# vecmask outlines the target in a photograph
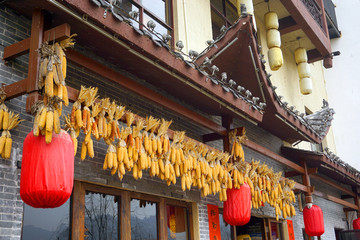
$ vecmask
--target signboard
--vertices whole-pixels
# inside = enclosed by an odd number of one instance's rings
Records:
[[[287,220],[288,231],[289,235],[289,240],[295,240],[294,232],[293,228],[293,224],[292,220]]]
[[[220,224],[219,219],[219,211],[218,206],[209,204],[207,205],[208,211],[209,230],[210,240],[221,240]]]

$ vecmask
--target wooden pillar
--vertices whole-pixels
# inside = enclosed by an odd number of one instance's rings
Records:
[[[72,196],[71,213],[71,239],[76,240],[84,240],[85,230],[85,189],[82,184],[81,182],[75,181],[74,184],[73,192]]]
[[[40,55],[38,51],[41,45],[43,37],[44,27],[44,12],[39,8],[33,9],[32,22],[29,55],[28,76],[27,80],[26,89],[28,96],[26,102],[26,112],[30,112],[32,105],[38,100],[40,96],[38,92],[38,79],[39,73]]]
[[[131,201],[130,196],[130,192],[128,191],[123,191],[121,195],[121,207],[120,218],[121,224],[120,222],[121,228],[120,230],[121,234],[121,238],[119,239],[126,239],[131,240],[131,229],[130,202]]]
[[[303,183],[307,188],[307,192],[305,194],[305,199],[306,203],[311,203],[313,202],[312,195],[311,186],[310,177],[309,175],[307,166],[306,161],[303,161],[302,164],[304,169],[304,173],[302,177]]]
[[[165,199],[163,198],[162,197],[158,205],[158,215],[159,213],[158,219],[158,223],[159,223],[158,227],[158,231],[159,239],[162,240],[167,240],[167,229],[166,208]]]
[[[226,134],[225,138],[223,140],[223,145],[224,151],[230,152],[230,147],[229,132],[231,128],[232,130],[232,124],[233,118],[227,115],[226,116],[222,116],[222,126],[225,128],[227,133]]]

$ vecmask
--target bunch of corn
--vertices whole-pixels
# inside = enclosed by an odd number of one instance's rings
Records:
[[[2,129],[7,130],[9,122],[9,111],[7,107],[4,103],[5,98],[2,98],[1,96],[5,96],[5,94],[0,94],[0,98],[1,102],[0,107],[0,130]],[[2,89],[0,90],[1,92],[2,90]]]
[[[229,133],[229,139],[232,147],[231,148],[231,154],[233,157],[235,162],[236,161],[245,161],[244,151],[241,144],[246,140],[246,138],[245,131],[242,132],[240,136],[237,136],[237,130],[235,129]]]
[[[35,115],[33,129],[33,134],[36,136],[41,135],[45,136],[45,140],[48,145],[51,141],[53,132],[59,135],[61,129],[60,122],[60,116],[59,112],[61,101],[59,98],[53,98],[49,99],[46,99],[50,102],[46,103],[42,101],[38,101],[32,108],[32,111]]]
[[[69,116],[65,116],[65,129],[66,131],[70,131],[70,136],[73,142],[74,148],[74,156],[76,156],[78,144],[77,136],[78,137],[76,134],[75,128],[74,124],[73,126],[70,119],[70,114]]]
[[[66,60],[65,49],[69,47],[73,47],[75,43],[73,37],[77,35],[75,34],[68,38],[59,42],[61,43],[49,44],[48,42],[44,42],[39,50],[41,57],[40,63],[39,78],[39,87],[44,89],[45,97],[51,98],[55,96],[62,100],[65,106],[69,105],[68,95],[65,81],[66,75],[67,62]],[[62,109],[62,101],[59,107],[59,109]]]
[[[1,136],[0,139],[0,149],[1,157],[5,159],[9,159],[11,155],[12,145],[12,141],[11,137],[10,130],[16,127],[22,120],[19,120],[19,114],[15,114],[14,112],[10,111],[11,112],[6,111],[7,115],[5,117],[5,111],[3,112],[0,111],[0,117],[2,120],[2,127],[3,131]]]
[[[131,128],[122,128],[120,132],[120,135],[118,143],[116,148],[118,164],[118,176],[121,181],[122,179],[125,174],[125,169],[129,171],[130,171],[133,166],[133,161],[129,159],[126,141],[130,133]]]

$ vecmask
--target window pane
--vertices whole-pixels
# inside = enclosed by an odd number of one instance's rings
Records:
[[[118,239],[118,202],[120,198],[116,196],[114,196],[96,193],[88,193],[85,197],[85,239],[90,240],[100,240],[105,239],[109,240],[114,239]]]
[[[150,15],[144,14],[144,20],[145,26],[146,24],[149,20],[153,20],[155,22],[156,26],[154,30],[162,35],[165,33],[169,33],[168,30],[164,27],[158,22],[154,19],[149,16]]]
[[[157,204],[152,202],[147,201],[143,200],[133,199],[131,201],[131,240],[157,240]]]
[[[214,40],[219,34],[220,36],[220,30],[222,26],[226,26],[226,22],[223,18],[223,17],[219,15],[213,10],[211,10],[212,28],[213,36]]]
[[[69,230],[70,200],[69,200],[61,206],[57,208],[42,209],[40,208],[34,208],[24,203],[24,215],[23,219],[22,240],[28,240],[39,239],[46,240],[69,239]]]
[[[231,25],[232,24],[237,20],[239,16],[238,17],[237,9],[231,4],[227,2],[226,3],[226,17],[231,21]]]
[[[225,222],[223,218],[223,214],[221,213],[219,213],[220,228],[221,234],[221,239],[231,239],[231,225],[230,225]]]
[[[168,22],[166,20],[166,5],[164,0],[141,0],[143,7],[150,11],[151,13],[155,15],[159,18],[164,22]],[[146,21],[145,22],[146,24]]]
[[[173,240],[174,239],[179,240],[183,240],[188,239],[188,218],[186,208],[173,206],[168,205],[167,208],[167,218],[168,238],[169,240]]]
[[[223,4],[223,0],[211,0],[211,4],[222,14],[224,14]]]

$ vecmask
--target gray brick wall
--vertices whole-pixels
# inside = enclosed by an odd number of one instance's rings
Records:
[[[107,147],[103,141],[94,141],[95,158],[82,161],[77,157],[75,161],[75,178],[82,180],[148,193],[170,197],[175,197],[190,201],[198,202],[199,211],[200,237],[204,240],[209,238],[207,211],[207,204],[215,204],[221,207],[222,203],[218,201],[218,196],[209,196],[205,198],[200,198],[200,192],[194,189],[182,193],[179,182],[174,186],[168,186],[158,178],[153,178],[144,172],[143,179],[136,181],[132,178],[131,173],[127,173],[121,183],[116,176],[111,176],[109,171],[101,170]],[[23,209],[23,204],[19,195],[19,185],[20,171],[17,167],[17,162],[21,160],[21,152],[23,140],[32,127],[32,116],[25,113],[25,105],[26,95],[6,102],[7,107],[20,114],[21,119],[25,120],[19,127],[11,132],[13,139],[13,152],[10,160],[0,159],[0,239],[20,239]],[[181,116],[151,103],[145,99],[132,93],[117,85],[88,72],[83,68],[69,64],[67,81],[70,86],[78,88],[83,84],[87,86],[98,86],[101,97],[109,97],[124,105],[140,116],[152,115],[159,118],[163,117],[174,122],[170,128],[176,130],[185,130],[187,135],[200,141],[203,134],[210,133],[207,129],[192,123]],[[0,4],[0,57],[3,56],[4,47],[30,36],[31,21]],[[324,209],[326,230],[324,239],[334,239],[333,227],[346,228],[346,222],[342,221],[345,216],[341,206],[320,198],[314,198],[315,202]],[[279,154],[282,140],[245,120],[234,120],[234,127],[246,126],[247,136],[253,141]],[[25,55],[6,64],[0,59],[0,83],[10,84],[26,77],[28,56]],[[276,171],[285,171],[286,167],[252,150],[245,148],[246,160],[250,162],[252,158],[266,163]],[[296,239],[302,239],[301,231],[303,224],[302,215],[299,211],[297,216],[293,218],[295,227]],[[274,217],[274,210],[268,206],[257,210],[252,210],[254,215]],[[142,80],[125,72],[121,73],[172,99],[183,104],[182,102],[151,86]],[[340,196],[339,192],[327,186],[314,182],[317,187],[335,196]],[[222,141],[215,141],[208,144],[218,148],[222,150]],[[197,110],[201,114],[220,123],[220,117],[210,116]],[[122,72],[114,66],[108,64],[103,60],[99,60],[112,68]],[[64,108],[64,112],[69,113],[70,107]],[[93,55],[85,50],[84,54],[91,56]],[[82,134],[79,139],[80,144],[84,138]],[[78,50],[84,51],[81,46],[77,46]]]
[[[21,152],[23,139],[30,130],[32,117],[25,113],[25,95],[6,102],[6,104],[11,110],[20,114],[20,118],[25,120],[18,129],[11,131],[13,142],[13,147],[11,159],[7,160],[0,158],[0,239],[20,239],[23,208],[23,203],[19,194],[19,186],[20,170],[16,166],[17,161],[21,160]],[[27,68],[28,56],[22,56],[6,64],[2,61],[4,47],[26,38],[30,36],[31,22],[24,17],[17,14],[9,8],[5,8],[4,5],[0,4],[0,82],[6,84],[10,84],[27,77]]]

